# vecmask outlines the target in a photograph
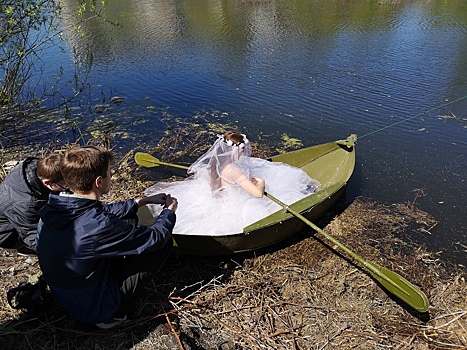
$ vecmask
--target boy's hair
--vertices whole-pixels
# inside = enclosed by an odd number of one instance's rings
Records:
[[[61,171],[66,183],[70,190],[84,193],[88,193],[92,190],[94,181],[100,176],[106,178],[108,168],[113,160],[113,156],[112,152],[102,147],[96,146],[83,146],[81,147],[75,147],[67,151],[62,162]]]
[[[48,179],[53,183],[57,183],[63,181],[63,177],[61,171],[61,162],[63,158],[63,155],[56,153],[52,153],[38,160],[36,173],[40,180]]]

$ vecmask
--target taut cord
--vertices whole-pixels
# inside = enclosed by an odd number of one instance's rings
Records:
[[[434,107],[433,107],[426,111],[422,112],[410,117],[397,122],[392,124],[378,129],[359,137],[359,140],[365,137],[379,132],[390,128],[396,125],[401,124],[408,121],[413,119],[430,112],[453,104],[457,102],[467,98],[467,95],[453,101]]]

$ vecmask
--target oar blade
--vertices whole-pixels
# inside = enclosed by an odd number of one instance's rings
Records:
[[[136,152],[134,158],[136,163],[141,166],[146,167],[155,167],[160,165],[160,161],[158,159],[147,153],[140,152]]]
[[[139,152],[137,152],[134,158],[136,163],[141,166],[146,167],[155,167],[160,165],[172,167],[185,170],[187,170],[190,168],[187,166],[181,165],[163,162],[158,159],[147,153]]]
[[[365,261],[364,265],[369,273],[386,289],[401,300],[414,309],[420,312],[424,312],[428,311],[429,305],[428,299],[422,291],[398,274],[392,271],[371,262]]]
[[[289,212],[318,232],[322,234],[328,239],[350,255],[359,262],[363,264],[367,270],[384,288],[417,311],[422,312],[426,312],[429,307],[428,299],[424,293],[401,276],[396,273],[371,262],[365,260],[355,253],[307,219],[299,213],[290,208],[273,196],[268,193],[265,193],[266,196],[280,205]]]

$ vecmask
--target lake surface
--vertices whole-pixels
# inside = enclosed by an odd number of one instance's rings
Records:
[[[357,145],[357,166],[348,188],[348,200],[362,195],[387,204],[416,201],[416,206],[435,216],[440,223],[429,234],[414,233],[414,241],[425,243],[433,251],[444,251],[443,258],[463,264],[467,262],[467,218],[465,207],[467,160],[467,0],[437,1],[374,1],[254,0],[248,1],[182,0],[111,0],[103,15],[122,26],[114,26],[95,19],[82,24],[83,36],[72,36],[71,43],[82,49],[90,45],[93,49],[93,68],[90,79],[99,82],[91,101],[96,104],[109,101],[112,96],[124,96],[124,102],[113,110],[98,115],[92,111],[87,118],[104,118],[111,113],[114,122],[121,123],[129,134],[139,135],[139,142],[157,142],[164,130],[160,122],[166,110],[175,116],[188,119],[203,113],[223,115],[225,121],[239,126],[254,141],[266,142],[283,134],[299,139],[307,146],[344,138],[355,132],[361,137]],[[67,69],[71,55],[50,50],[43,57],[51,73],[61,65]],[[115,148],[135,148],[134,139],[113,139]],[[62,0],[71,12],[78,1]],[[149,120],[142,126],[136,121],[143,117]],[[66,16],[61,23],[70,23]]]

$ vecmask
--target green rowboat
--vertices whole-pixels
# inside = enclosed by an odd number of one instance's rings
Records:
[[[267,159],[274,162],[282,162],[303,169],[310,177],[319,181],[321,185],[313,194],[289,206],[292,209],[298,212],[311,221],[319,217],[331,207],[345,191],[345,187],[353,172],[355,164],[355,143],[357,139],[356,135],[351,135],[345,140],[341,140],[314,146],[293,151]],[[307,226],[304,222],[288,212],[280,210],[244,228],[242,233],[237,232],[217,236],[203,235],[189,235],[173,234],[174,242],[177,252],[193,255],[223,255],[256,250],[286,239]]]
[[[383,286],[385,290],[404,302],[413,309],[425,313],[429,307],[428,299],[423,292],[401,276],[394,272],[362,258],[317,226],[311,221],[324,213],[345,191],[345,187],[353,172],[355,164],[355,144],[357,139],[356,135],[351,135],[347,139],[302,149],[273,157],[269,161],[286,163],[302,169],[315,179],[319,180],[321,186],[311,195],[288,206],[270,194],[264,193],[268,198],[284,208],[244,228],[242,233],[234,233],[220,236],[188,235],[174,234],[174,243],[180,252],[198,255],[214,255],[229,254],[254,250],[267,246],[287,238],[308,225],[362,264],[370,275]],[[141,166],[150,167],[170,164],[161,162],[149,154],[137,153],[134,160]],[[188,167],[177,166],[185,169]]]

